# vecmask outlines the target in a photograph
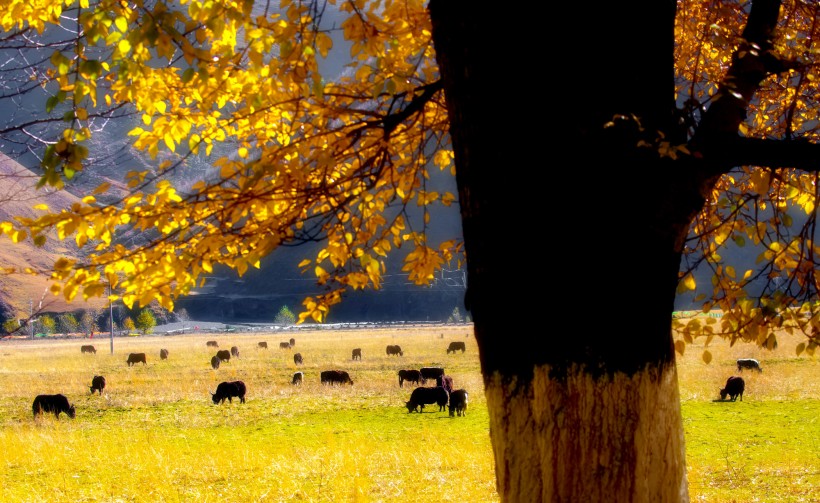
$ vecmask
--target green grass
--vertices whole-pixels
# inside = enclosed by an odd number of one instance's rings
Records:
[[[432,328],[294,333],[297,343],[293,350],[278,349],[278,342],[292,335],[234,334],[117,338],[112,356],[108,340],[95,340],[97,355],[80,354],[79,346],[89,340],[3,341],[0,346],[0,501],[6,502],[258,502],[498,501],[486,408],[475,342],[466,327],[436,327]],[[795,356],[785,340],[773,354],[712,345],[713,363],[705,365],[694,347],[679,362],[691,500],[713,503],[764,501],[820,502],[820,396],[817,359]],[[428,405],[424,414],[408,413],[404,405],[412,387],[398,388],[397,369],[441,365],[471,396],[466,417],[452,417]],[[719,388],[734,371],[734,358],[756,356],[764,365],[764,374],[745,374],[747,389],[742,402],[714,402]],[[76,419],[32,418],[31,403],[37,393],[64,393],[77,408]],[[209,394],[221,380],[243,379],[248,387],[247,403],[212,404]],[[214,370],[208,364],[215,350],[204,345],[209,338],[218,340],[222,349],[239,346],[241,357]],[[318,372],[334,367],[350,371],[354,386],[321,386]],[[304,356],[305,384],[291,386],[296,350]],[[107,387],[102,396],[88,393],[92,375],[106,375]],[[132,351],[146,351],[149,365],[126,366],[125,358]],[[450,340],[466,340],[467,353],[445,354]],[[401,344],[404,357],[386,357],[386,344]],[[363,361],[351,361],[351,349],[362,347]],[[159,348],[169,349],[169,360],[159,360]],[[267,340],[270,350],[256,350],[257,341]]]

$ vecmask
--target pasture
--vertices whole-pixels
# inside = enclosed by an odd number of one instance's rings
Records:
[[[115,338],[112,356],[108,339],[8,340],[0,342],[0,499],[5,502],[248,502],[498,501],[486,408],[476,346],[470,326],[431,326],[388,329],[207,334]],[[690,347],[679,363],[691,501],[724,503],[745,501],[820,502],[820,366],[813,356],[794,357],[794,340],[784,335],[777,351],[719,343],[709,346],[715,359],[708,365],[700,360],[700,347]],[[398,386],[397,371],[425,366],[443,366],[456,387],[469,391],[467,415],[453,418],[429,404],[422,413],[408,413],[404,405],[414,385]],[[743,372],[747,385],[742,402],[714,402],[727,377],[738,374],[733,362],[741,356],[760,359],[764,373]],[[39,393],[63,393],[77,409],[76,418],[32,417],[31,401]],[[247,386],[247,401],[213,405],[210,394],[221,381],[243,380]],[[324,386],[318,381],[321,370],[347,369],[354,385]],[[220,350],[238,346],[240,355],[212,370],[210,360],[218,348],[206,347],[207,340],[217,340]],[[102,395],[89,393],[93,375],[104,375],[107,382]],[[125,365],[131,352],[146,352],[147,364]],[[465,341],[466,352],[446,352],[451,341]],[[399,343],[404,356],[387,356],[385,347]],[[303,371],[305,381],[300,387],[290,384],[295,371]],[[80,352],[80,346],[93,343],[97,354]],[[295,347],[283,350],[278,344],[294,337]],[[292,354],[301,352],[305,363],[296,366]],[[352,360],[352,349],[361,347],[362,359]],[[160,360],[160,349],[168,349],[168,359]],[[265,340],[269,349],[257,348]]]

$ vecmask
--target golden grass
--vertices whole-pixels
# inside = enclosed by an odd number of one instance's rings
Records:
[[[3,341],[0,350],[0,501],[12,503],[74,501],[102,502],[319,501],[339,502],[419,501],[498,502],[482,379],[471,327],[435,327],[240,334],[128,337],[115,339],[113,356],[108,339]],[[749,346],[712,345],[713,361],[708,366],[700,358],[701,348],[691,346],[678,362],[692,501],[820,501],[818,441],[820,406],[817,359],[806,356],[794,357],[794,341],[783,337],[777,351],[765,352]],[[467,416],[453,418],[429,405],[423,414],[409,414],[404,406],[412,387],[398,387],[397,369],[441,365],[471,395]],[[758,357],[764,368],[763,374],[742,373],[748,384],[742,403],[713,402],[739,357]],[[64,393],[77,408],[76,419],[32,418],[31,402],[38,393]],[[243,379],[248,387],[247,403],[212,404],[209,394],[220,381]],[[223,349],[239,346],[240,358],[211,370],[210,357],[216,352],[204,343],[215,338]],[[321,386],[318,372],[333,368],[349,370],[354,386]],[[88,392],[94,374],[104,375],[109,382],[102,396]],[[146,352],[149,364],[126,367],[128,352]],[[465,340],[467,353],[445,354],[451,340]],[[401,344],[404,357],[386,356],[386,344]],[[302,387],[289,384],[296,369],[306,374]],[[80,354],[80,344],[94,343],[97,355]],[[280,350],[278,342],[296,338],[294,349]],[[351,350],[362,347],[362,361],[351,361]],[[301,352],[305,365],[293,364],[293,352]],[[159,360],[160,347],[170,350],[169,360]],[[258,341],[267,341],[270,350],[256,349]]]

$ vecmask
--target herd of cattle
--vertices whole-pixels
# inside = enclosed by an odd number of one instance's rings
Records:
[[[441,412],[448,408],[450,416],[466,416],[468,394],[465,389],[453,389],[453,377],[446,375],[443,367],[423,367],[419,369],[402,369],[398,371],[399,387],[403,387],[404,382],[414,383],[417,387],[411,392],[410,398],[405,404],[409,413],[415,411],[422,413],[425,405],[436,404]],[[75,418],[75,409],[63,394],[50,395],[42,394],[36,396],[32,406],[34,417],[44,413],[53,413],[58,419],[61,412],[72,418]],[[231,404],[233,398],[239,398],[240,402],[245,404],[246,386],[243,381],[220,382],[215,392],[211,393],[213,404],[221,404],[227,399]],[[322,385],[353,385],[353,381],[346,370],[325,370],[320,372],[320,381]],[[229,362],[232,358],[239,358],[239,350],[236,345],[229,350],[218,350],[210,361],[212,369],[219,369],[220,363]],[[147,366],[147,358],[145,352],[129,353],[126,362],[128,367],[141,363]],[[96,391],[101,395],[106,385],[105,376],[94,375],[90,388],[91,395]],[[461,341],[452,341],[447,349],[447,354],[466,351],[465,343]],[[400,345],[388,345],[385,352],[389,356],[404,356]],[[298,371],[293,374],[291,385],[301,385],[304,379],[304,372]],[[81,345],[81,353],[97,354],[93,345]],[[281,349],[292,349],[295,345],[295,338],[279,344]],[[361,360],[363,355],[360,347],[352,350],[352,360]],[[303,364],[302,353],[294,353],[294,362],[297,366]],[[162,348],[159,354],[161,361],[169,358],[169,350]],[[220,348],[216,340],[206,341],[206,347]],[[257,343],[257,349],[268,349],[267,342],[263,341]],[[436,386],[425,386],[428,380],[436,380]]]

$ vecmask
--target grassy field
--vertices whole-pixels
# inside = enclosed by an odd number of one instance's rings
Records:
[[[131,337],[115,339],[112,356],[108,340],[0,341],[0,502],[257,502],[498,501],[484,395],[475,342],[468,326],[435,327],[299,332],[288,334],[233,334]],[[714,360],[708,365],[700,361],[700,348],[691,347],[680,360],[681,394],[687,445],[691,501],[716,502],[820,502],[820,366],[814,357],[795,357],[791,341],[783,339],[777,351],[765,352],[746,346],[711,345]],[[458,387],[471,393],[466,417],[452,417],[432,406],[410,415],[404,405],[413,386],[398,387],[397,370],[442,365]],[[762,374],[743,372],[748,384],[742,402],[713,402],[727,377],[736,373],[735,358],[757,357],[765,368]],[[40,393],[64,393],[77,409],[76,419],[32,418],[31,402]],[[220,381],[243,380],[248,388],[247,403],[213,404],[209,395]],[[209,362],[215,351],[204,342],[214,338],[223,350],[237,345],[241,356],[213,371]],[[333,368],[349,370],[354,386],[321,386],[319,371]],[[102,396],[88,392],[94,374],[105,375],[108,384]],[[128,352],[147,352],[148,365],[126,366]],[[446,354],[447,345],[454,340],[466,341],[466,353]],[[405,356],[386,356],[386,344],[401,344]],[[306,374],[302,387],[289,384],[296,369]],[[80,344],[94,343],[98,354],[80,354]],[[279,342],[295,337],[294,349],[279,349]],[[351,361],[352,348],[362,348],[362,361]],[[304,364],[298,367],[292,362],[295,351],[303,354]],[[160,348],[169,350],[169,360],[159,360]],[[258,341],[267,341],[270,350],[255,349]]]

